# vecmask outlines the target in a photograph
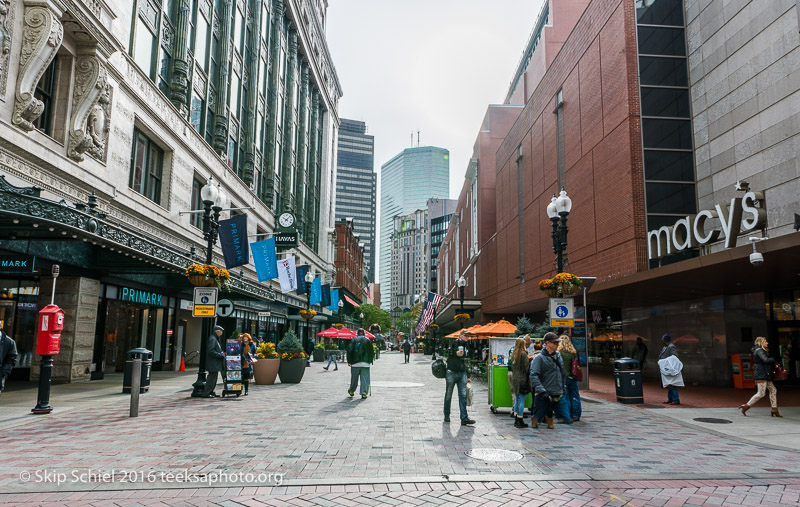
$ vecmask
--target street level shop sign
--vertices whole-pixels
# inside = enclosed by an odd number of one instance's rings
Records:
[[[550,298],[550,327],[574,327],[574,312],[573,299],[569,298]]]
[[[0,273],[13,273],[34,272],[35,264],[35,256],[19,255],[0,255]]]
[[[234,305],[230,300],[226,299],[222,299],[217,302],[217,315],[220,317],[228,317],[234,314]]]
[[[218,289],[216,288],[200,287],[194,287],[193,308],[193,317],[212,317],[216,316]]]

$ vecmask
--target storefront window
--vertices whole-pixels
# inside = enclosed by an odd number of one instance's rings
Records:
[[[16,368],[30,368],[32,359],[36,344],[36,331],[38,315],[38,295],[39,291],[38,284],[32,281],[0,280],[0,323],[4,332],[15,340],[19,355]]]

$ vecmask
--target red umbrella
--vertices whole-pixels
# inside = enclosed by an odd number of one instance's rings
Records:
[[[328,329],[317,334],[317,336],[327,338],[351,339],[356,336],[355,333],[347,328],[337,329],[334,326]]]
[[[365,336],[370,339],[375,339],[375,336],[368,331],[365,330]]]

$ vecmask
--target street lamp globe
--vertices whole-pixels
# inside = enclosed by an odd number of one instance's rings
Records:
[[[462,276],[460,276],[457,281],[457,283],[458,287],[462,288],[466,286],[467,284],[467,283],[466,279]]]
[[[344,306],[344,305],[343,301],[339,300],[338,305],[339,310],[341,311]]]
[[[555,202],[556,208],[559,214],[564,213],[570,213],[572,205],[572,201],[567,195],[566,191],[562,188],[558,197]]]
[[[215,206],[223,209],[227,201],[227,196],[221,188],[220,184],[218,182],[217,187],[217,195],[215,199]]]
[[[207,184],[202,187],[200,192],[202,201],[206,202],[215,203],[218,195],[218,190],[217,185],[214,184],[213,176],[208,178]]]
[[[554,194],[552,198],[550,203],[547,205],[546,209],[549,219],[553,219],[558,217],[558,212],[556,206],[557,198],[555,194]]]
[[[306,283],[312,283],[315,277],[311,271],[308,271],[305,276],[305,278],[304,278]]]

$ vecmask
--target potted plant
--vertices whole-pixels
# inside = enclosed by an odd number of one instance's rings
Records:
[[[470,319],[470,315],[466,313],[455,314],[454,318],[457,322],[462,323],[466,322]]]
[[[317,312],[313,310],[307,309],[303,309],[299,311],[300,316],[305,320],[309,320],[313,319]]]
[[[314,348],[313,353],[313,359],[315,362],[319,362],[324,361],[325,357],[325,348],[323,344],[322,343],[318,343]]]
[[[264,342],[257,347],[256,357],[257,361],[253,365],[255,380],[256,385],[270,385],[274,384],[280,365],[280,358],[275,348],[275,344],[268,342]]]
[[[230,273],[225,269],[207,264],[192,264],[186,268],[185,273],[190,282],[196,286],[215,286],[219,289],[229,290]]]
[[[559,273],[554,278],[541,280],[538,288],[551,297],[568,297],[577,294],[582,289],[582,281],[575,275],[568,273]]]
[[[303,350],[302,346],[297,336],[293,330],[289,330],[276,348],[281,360],[278,374],[282,383],[300,383],[305,371],[307,354]]]

